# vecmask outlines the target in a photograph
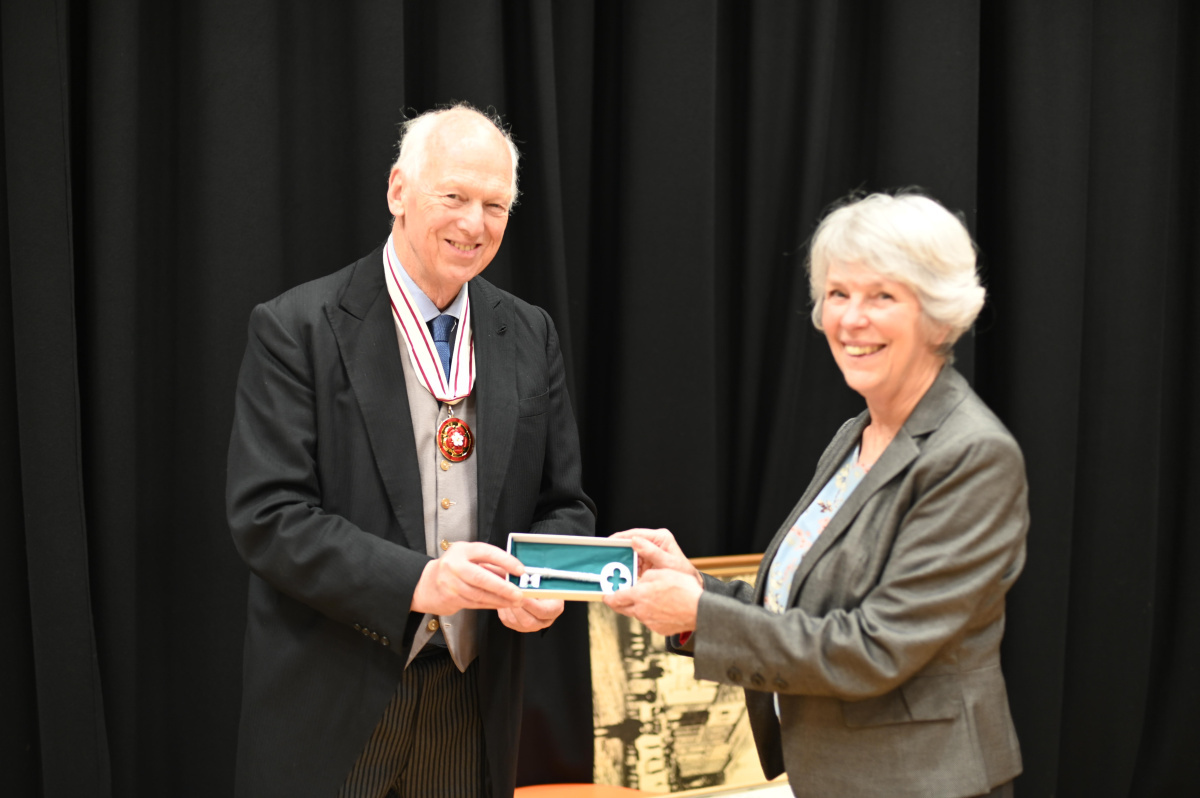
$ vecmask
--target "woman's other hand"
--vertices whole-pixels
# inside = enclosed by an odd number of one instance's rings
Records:
[[[613,534],[611,538],[630,540],[639,557],[638,568],[639,579],[650,569],[659,568],[677,571],[694,577],[699,584],[703,584],[698,572],[687,559],[670,531],[666,529],[646,529],[636,528]]]

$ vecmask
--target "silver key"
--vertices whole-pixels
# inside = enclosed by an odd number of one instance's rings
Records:
[[[543,577],[571,581],[599,584],[603,592],[609,593],[630,587],[632,582],[632,575],[630,569],[622,563],[612,562],[604,567],[600,574],[556,569],[544,567],[527,566],[518,583],[521,588],[540,588],[540,582]],[[615,574],[619,579],[621,584],[615,588],[611,579]]]

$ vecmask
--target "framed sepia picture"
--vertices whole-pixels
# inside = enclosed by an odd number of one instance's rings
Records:
[[[677,792],[709,787],[760,784],[764,780],[746,715],[743,688],[694,679],[692,658],[668,653],[664,639],[633,619],[621,616],[599,602],[588,606],[593,698],[594,752],[594,782],[658,792]],[[761,554],[691,559],[696,568],[726,581],[736,579],[754,583]]]

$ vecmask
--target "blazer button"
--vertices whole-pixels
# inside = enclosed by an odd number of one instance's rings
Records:
[[[443,498],[440,503],[442,508],[447,510],[455,503],[447,498]]]
[[[727,674],[728,678],[733,682],[740,682],[742,678],[742,674],[740,670],[735,666],[728,669]]]
[[[389,639],[385,636],[380,638],[380,643],[385,647],[390,645],[390,643]]]
[[[763,687],[765,683],[765,678],[761,674],[756,672],[752,675],[751,680],[752,685],[757,688]]]
[[[439,623],[437,619],[431,619],[427,625],[427,629],[431,632],[436,632],[439,627]]]
[[[370,636],[373,641],[378,641],[379,637],[378,633],[374,632],[372,632]]]
[[[781,677],[776,676],[774,680],[774,686],[779,690],[786,690],[788,686],[788,682]]]
[[[360,630],[364,636],[369,637],[371,633],[369,629],[364,627]]]
[[[354,625],[353,623],[353,628],[357,631],[361,631],[362,628],[360,624],[356,623]]]
[[[444,551],[448,551],[452,544],[447,539],[442,539],[440,542],[440,548]]]
[[[442,460],[440,463],[440,467],[442,471],[448,471],[452,465],[448,461]]]

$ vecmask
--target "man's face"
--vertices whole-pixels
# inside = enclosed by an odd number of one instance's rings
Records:
[[[422,164],[418,164],[415,175],[406,175],[394,168],[389,178],[388,203],[395,220],[392,233],[398,258],[413,280],[441,310],[454,299],[462,285],[483,271],[498,251],[507,223],[512,198],[512,159],[507,145],[493,125],[472,116],[448,114],[428,136]]]

